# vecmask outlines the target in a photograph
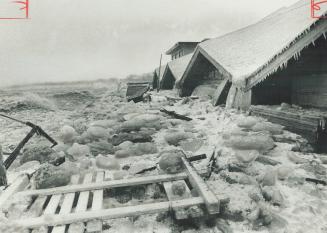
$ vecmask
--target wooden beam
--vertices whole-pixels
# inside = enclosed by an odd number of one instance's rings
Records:
[[[11,203],[11,202],[13,195],[20,191],[22,191],[29,183],[29,178],[27,174],[21,174],[23,175],[19,175],[11,185],[1,193],[0,198],[0,210],[2,209],[6,209]]]
[[[97,190],[93,192],[93,198],[91,210],[95,211],[100,210],[103,208],[103,190]],[[102,221],[100,220],[95,220],[87,223],[86,232],[91,233],[98,233],[102,232]],[[104,179],[104,172],[98,172],[96,176],[96,182],[102,182]]]
[[[77,204],[75,210],[76,213],[85,213],[87,209],[88,199],[89,201],[89,196],[90,192],[88,191],[84,191],[80,193]],[[72,225],[69,226],[68,233],[83,233],[85,229],[84,223],[82,220],[81,222],[77,222]],[[88,173],[86,174],[85,174],[83,182],[85,184],[92,183],[93,175],[92,173]]]
[[[69,194],[65,194],[64,197],[59,214],[68,214],[70,213],[72,209],[73,203],[75,197],[75,193],[67,193]],[[57,226],[53,228],[52,233],[65,233],[65,230],[66,226],[64,225],[60,226]],[[79,179],[79,175],[74,175],[73,177],[72,175],[71,182],[74,184],[78,184]]]
[[[219,85],[216,90],[213,97],[212,102],[213,105],[216,106],[219,104],[219,101],[225,89],[229,83],[229,80],[228,79],[224,79]]]
[[[128,186],[133,186],[145,184],[156,183],[186,179],[189,176],[185,173],[178,173],[180,174],[168,175],[162,175],[143,177],[138,177],[129,179],[105,181],[100,183],[93,183],[87,184],[71,185],[53,188],[47,189],[36,190],[32,190],[24,191],[17,193],[17,195],[22,196],[43,196],[59,194],[88,191],[95,190],[110,188],[114,188]]]
[[[53,195],[50,200],[46,208],[45,209],[43,214],[46,215],[56,214],[55,213],[61,199],[62,195],[60,194],[55,194],[57,195]]]
[[[189,178],[190,183],[192,184],[193,188],[195,188],[203,199],[207,208],[209,214],[215,214],[219,213],[219,201],[212,191],[210,190],[208,186],[205,182],[198,174],[194,168],[186,159],[182,157],[182,160],[187,171]]]
[[[119,218],[127,217],[131,217],[138,216],[146,214],[153,214],[163,212],[168,212],[172,208],[185,208],[190,207],[195,205],[199,205],[204,203],[202,197],[195,197],[191,198],[169,202],[170,201],[140,205],[136,207],[132,206],[123,207],[101,210],[93,211],[93,210],[81,213],[73,213],[65,215],[53,215],[43,216],[36,218],[27,218],[15,221],[13,221],[13,224],[18,227],[27,228],[35,228],[43,226],[52,226],[70,224],[78,222],[87,222],[94,219],[103,220]]]
[[[191,191],[190,190],[188,186],[184,180],[180,181],[176,181],[178,182],[182,182],[185,186],[186,189],[184,195],[182,196],[175,195],[172,190],[172,185],[175,183],[173,182],[164,182],[163,185],[167,195],[169,201],[174,201],[192,197]],[[179,220],[183,219],[187,219],[189,217],[187,212],[185,208],[174,208],[175,216],[175,218]],[[193,217],[198,217],[202,216],[203,213],[198,216],[190,216]],[[202,209],[197,212],[201,213]],[[195,207],[199,208],[201,207],[197,206]]]

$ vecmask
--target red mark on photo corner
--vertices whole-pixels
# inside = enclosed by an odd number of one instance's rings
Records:
[[[318,16],[317,17],[316,12],[319,12],[321,10],[321,6],[322,4],[326,4],[327,6],[327,0],[311,0],[311,17],[314,18],[322,18],[327,19],[327,16]]]
[[[11,1],[11,3],[16,4],[20,7],[19,10],[24,12],[24,16],[20,17],[0,17],[0,19],[12,20],[17,19],[28,19],[29,17],[29,0],[19,0],[15,1]]]

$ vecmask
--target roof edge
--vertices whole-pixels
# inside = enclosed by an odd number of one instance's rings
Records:
[[[168,55],[172,54],[175,49],[182,44],[194,44],[195,46],[201,42],[195,41],[191,41],[187,42],[185,41],[181,41],[176,43],[168,50],[167,50],[165,54]]]
[[[185,80],[191,69],[196,59],[200,52],[210,63],[212,63],[217,70],[221,73],[222,73],[225,78],[231,79],[232,77],[231,73],[225,69],[222,65],[215,61],[204,49],[199,46],[198,45],[189,63],[180,80],[179,85],[181,86],[184,84]]]
[[[235,84],[240,87],[247,91],[271,75],[277,72],[279,68],[284,69],[287,65],[288,61],[293,58],[298,59],[302,50],[307,47],[316,40],[323,35],[326,40],[327,24],[327,20],[319,20],[314,22],[311,26],[299,34],[297,38],[296,38],[285,47],[279,52],[265,64],[260,67],[254,72],[252,74],[246,75],[245,83],[241,84],[236,81]]]

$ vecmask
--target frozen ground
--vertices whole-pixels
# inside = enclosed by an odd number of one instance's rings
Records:
[[[149,103],[126,103],[124,96],[125,89],[117,90],[117,84],[95,83],[94,84],[27,87],[19,89],[7,90],[1,93],[1,111],[24,121],[30,121],[39,125],[48,133],[62,143],[55,149],[66,154],[69,165],[75,164],[81,174],[100,169],[96,156],[86,152],[84,156],[79,156],[86,151],[72,144],[85,145],[91,148],[94,137],[103,138],[112,143],[113,134],[123,131],[130,135],[150,135],[154,142],[140,147],[136,144],[124,143],[107,149],[110,153],[101,153],[105,159],[110,160],[110,170],[116,178],[131,178],[135,172],[157,162],[161,151],[180,148],[195,154],[214,148],[220,153],[214,171],[207,182],[219,199],[229,200],[216,222],[219,230],[212,228],[202,219],[182,224],[178,224],[168,217],[154,215],[144,216],[134,219],[120,219],[107,221],[105,232],[181,232],[185,233],[202,232],[250,232],[327,233],[327,187],[304,181],[306,177],[326,180],[326,157],[312,153],[293,150],[305,144],[301,137],[285,131],[278,126],[265,123],[263,119],[247,116],[243,113],[212,106],[209,100],[201,99],[186,99],[173,101],[171,97],[177,97],[173,91],[153,92],[153,101]],[[11,151],[26,134],[30,128],[4,119],[0,119],[0,142],[5,152]],[[193,121],[189,122],[173,119],[159,111],[162,107],[192,117]],[[21,172],[19,158],[8,171],[9,183]],[[64,139],[62,134],[64,125],[74,127],[76,134],[71,141]],[[0,218],[0,227],[14,219],[14,215]],[[208,160],[195,163],[196,168],[201,169],[206,167]],[[276,162],[274,166],[261,161],[258,157]],[[34,143],[39,143],[40,138],[33,138]],[[143,127],[134,129],[141,121]],[[131,167],[126,171],[121,169],[125,166]],[[156,170],[145,175],[156,174]],[[112,160],[119,164],[112,165]],[[131,126],[134,130],[126,130]],[[9,232],[7,227],[5,232]]]

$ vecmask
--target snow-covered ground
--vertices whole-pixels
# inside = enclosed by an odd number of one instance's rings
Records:
[[[174,91],[152,92],[152,103],[127,103],[124,97],[124,89],[117,91],[117,85],[87,84],[89,85],[45,86],[6,91],[1,94],[1,111],[24,121],[30,121],[39,125],[61,143],[55,149],[57,153],[64,153],[67,162],[60,166],[64,169],[76,167],[75,172],[83,174],[91,171],[109,169],[115,179],[134,177],[136,172],[157,163],[161,152],[181,148],[191,154],[195,154],[215,148],[218,154],[217,163],[211,176],[206,182],[219,199],[227,201],[216,221],[219,230],[212,228],[202,219],[180,225],[169,217],[158,215],[141,216],[135,219],[127,218],[107,221],[105,232],[181,232],[185,233],[202,232],[250,232],[327,233],[327,187],[306,182],[304,178],[317,178],[326,181],[326,167],[324,157],[313,153],[294,151],[304,140],[299,136],[286,131],[279,126],[266,123],[264,119],[248,116],[244,113],[212,106],[210,100],[189,98],[174,101],[172,97],[178,97]],[[30,129],[18,123],[0,119],[0,142],[5,153],[11,151]],[[113,138],[115,134],[126,137],[145,135],[151,136],[154,142],[114,143]],[[190,122],[174,119],[159,111],[162,107],[193,118]],[[20,167],[21,156],[8,171],[8,178],[11,183],[19,173],[24,172]],[[15,214],[0,217],[0,225],[10,224]],[[194,163],[197,169],[205,169],[209,159]],[[104,160],[99,160],[99,140],[101,144],[101,153]],[[267,160],[275,162],[277,165],[267,165]],[[143,175],[157,174],[159,171],[152,171]],[[33,143],[39,143],[40,138],[33,138]],[[130,200],[127,204],[131,204],[134,200]]]

